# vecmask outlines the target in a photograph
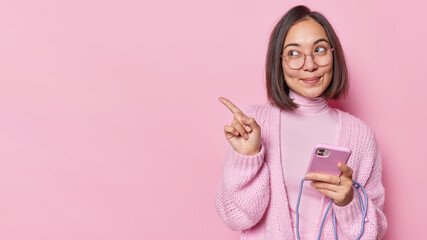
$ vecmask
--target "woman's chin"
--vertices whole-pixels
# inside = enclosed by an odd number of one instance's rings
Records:
[[[323,92],[324,91],[316,90],[313,89],[313,90],[304,91],[303,94],[303,96],[310,98],[315,98],[320,96]]]

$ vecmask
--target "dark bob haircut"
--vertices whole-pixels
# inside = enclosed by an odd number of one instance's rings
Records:
[[[320,96],[327,100],[336,99],[347,94],[349,84],[348,81],[348,74],[346,64],[342,47],[336,34],[327,19],[321,14],[311,10],[305,6],[299,5],[289,10],[280,20],[276,25],[271,34],[268,47],[266,62],[266,88],[269,101],[280,108],[286,110],[292,110],[298,107],[289,96],[289,88],[284,79],[281,54],[282,54],[284,41],[289,29],[297,22],[311,18],[321,25],[324,29],[334,50],[333,52],[333,70],[331,83]]]

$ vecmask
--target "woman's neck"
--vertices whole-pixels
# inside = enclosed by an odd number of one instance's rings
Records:
[[[295,113],[303,115],[319,115],[325,113],[330,110],[330,108],[327,104],[326,100],[322,97],[314,97],[316,98],[306,97],[301,95],[291,90],[289,90],[289,97],[294,100],[292,101],[299,106],[298,107],[298,108],[293,110]]]

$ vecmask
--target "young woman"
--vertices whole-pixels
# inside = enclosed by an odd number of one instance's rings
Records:
[[[384,189],[381,179],[381,155],[373,132],[365,123],[349,114],[327,106],[328,99],[336,99],[347,93],[348,85],[347,69],[341,45],[333,29],[324,16],[317,12],[313,12],[304,6],[297,6],[288,11],[278,23],[271,34],[266,61],[266,80],[269,103],[264,105],[252,106],[243,112],[226,98],[218,98],[235,115],[232,124],[224,126],[225,135],[231,146],[223,165],[223,174],[217,192],[216,208],[218,213],[225,223],[233,230],[242,230],[241,239],[297,239],[296,218],[296,206],[301,178],[305,178],[313,182],[304,184],[299,212],[299,234],[302,239],[317,239],[322,223],[323,217],[331,198],[333,203],[324,223],[321,235],[322,239],[335,239],[334,219],[336,219],[336,232],[338,239],[355,239],[360,235],[363,216],[358,195],[353,185],[354,179],[365,188],[367,195],[367,210],[362,239],[380,239],[386,231],[387,222],[382,210],[384,202]],[[340,162],[336,167],[342,172],[340,176],[315,173],[305,174],[314,146],[319,143],[324,143],[348,147],[353,151],[346,165]]]

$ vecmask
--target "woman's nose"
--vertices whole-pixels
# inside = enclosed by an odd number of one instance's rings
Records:
[[[317,69],[318,66],[317,65],[314,60],[313,55],[306,55],[305,60],[305,62],[303,66],[303,69],[307,71],[312,71],[316,69]]]

